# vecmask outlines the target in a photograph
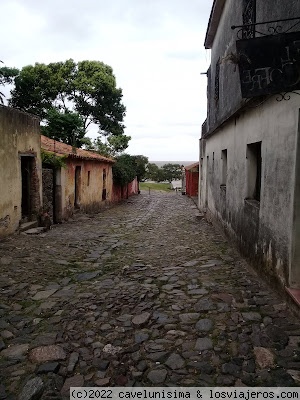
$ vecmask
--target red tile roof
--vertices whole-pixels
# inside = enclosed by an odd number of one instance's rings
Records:
[[[65,155],[69,157],[89,160],[93,160],[101,162],[114,163],[114,160],[103,156],[97,153],[90,151],[72,147],[72,146],[55,140],[42,135],[41,136],[41,148],[46,151],[53,153],[57,155]]]
[[[196,162],[196,163],[189,165],[185,167],[185,170],[190,170],[194,168],[199,167],[199,162]]]

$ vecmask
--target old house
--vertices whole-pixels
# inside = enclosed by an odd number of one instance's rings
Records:
[[[207,73],[207,97],[208,105],[207,118],[203,125],[200,146],[200,177],[199,206],[209,218],[222,224],[229,236],[235,240],[241,250],[264,275],[297,297],[300,287],[300,156],[299,124],[300,96],[300,2],[276,0],[214,0],[206,34],[205,49],[211,49],[211,65]]]
[[[55,223],[61,222],[73,215],[75,209],[79,209],[86,212],[93,212],[98,211],[113,200],[113,190],[112,167],[114,161],[97,153],[81,149],[75,148],[71,146],[54,140],[41,135],[41,144],[43,160],[43,189],[44,207],[45,211],[49,211],[51,217]],[[50,154],[57,156],[56,162],[52,160]],[[61,166],[58,160],[62,161]]]
[[[198,191],[199,173],[199,164],[198,162],[187,166],[186,165],[184,173],[185,175],[185,184],[186,190],[185,190],[187,195],[193,197],[198,195]]]
[[[40,148],[40,130],[39,119],[26,113],[4,106],[0,106],[0,185],[1,189],[0,200],[0,238],[7,236],[17,230],[21,224],[31,225],[37,221],[42,202],[42,174]]]

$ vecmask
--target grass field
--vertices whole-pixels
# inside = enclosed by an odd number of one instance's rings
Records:
[[[156,183],[144,182],[140,182],[140,190],[149,190],[150,187],[150,190],[158,190],[167,191],[171,191],[171,187],[169,183]]]

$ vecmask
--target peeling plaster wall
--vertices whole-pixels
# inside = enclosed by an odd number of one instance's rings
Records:
[[[279,102],[273,97],[259,107],[246,110],[237,118],[233,118],[213,135],[201,140],[200,151],[200,161],[202,157],[202,175],[199,202],[200,208],[206,211],[209,218],[220,221],[227,232],[238,244],[243,254],[250,258],[255,266],[260,269],[272,280],[278,281],[283,285],[289,285],[289,266],[291,262],[291,246],[292,238],[296,148],[300,102],[297,95],[293,95],[290,101],[283,101]],[[244,200],[247,196],[247,145],[256,142],[261,142],[262,167],[261,196],[258,208],[254,202]],[[227,149],[227,178],[226,191],[222,186],[222,161],[221,157],[223,149]]]
[[[133,195],[138,194],[139,187],[138,182],[136,177],[133,181],[124,186],[116,185],[118,184],[113,184],[113,192],[112,201],[116,203]]]
[[[74,212],[75,192],[75,173],[76,167],[81,167],[81,175],[79,193],[79,198],[80,210],[88,212],[93,212],[101,210],[104,206],[112,201],[112,165],[108,163],[104,163],[96,161],[74,159],[68,158],[66,168],[61,169],[62,206],[63,214],[63,219],[66,220],[72,216]],[[103,170],[106,169],[106,200],[102,200],[103,180]]]
[[[208,71],[207,94],[208,107],[207,116],[207,121],[202,130],[202,136],[212,132],[241,108],[244,106],[245,102],[241,95],[239,70],[237,65],[231,62],[228,56],[236,54],[236,50],[237,30],[232,30],[230,26],[237,25],[242,25],[243,4],[243,0],[227,0],[222,13],[212,46],[211,53],[211,65]],[[283,1],[281,0],[256,0],[256,21],[258,22],[289,18],[300,16],[300,1],[296,0]],[[216,65],[220,60],[219,77],[219,99],[215,100],[215,87]],[[274,23],[270,26],[282,25],[284,28],[289,27],[293,24],[286,22],[281,23]],[[300,24],[290,31],[300,31]],[[269,25],[264,25],[263,31],[266,32]]]
[[[232,25],[238,25],[242,24],[242,0],[227,0],[225,4],[224,8],[214,40],[211,52],[211,65],[208,72],[207,95],[208,99],[207,123],[205,130],[210,131],[216,128],[218,123],[234,113],[243,103],[240,89],[238,68],[228,61],[221,61],[231,53],[236,53],[236,33],[230,29]],[[216,67],[218,62],[220,62],[219,73],[219,98],[217,102],[215,99],[215,87]]]
[[[8,107],[0,106],[0,186],[1,190],[0,197],[0,238],[5,236],[15,231],[18,227],[22,217],[21,213],[22,189],[21,164],[20,154],[27,155],[34,155],[34,161],[33,182],[36,188],[33,200],[33,214],[37,215],[42,202],[42,179],[41,175],[42,171],[41,165],[40,146],[40,130],[39,119],[33,116]]]
[[[265,101],[255,106],[241,97],[240,80],[238,66],[230,61],[236,53],[237,30],[232,30],[231,25],[243,25],[243,0],[226,0],[222,15],[215,15],[214,21],[210,27],[216,30],[211,47],[211,65],[208,71],[207,98],[208,105],[207,118],[202,127],[202,137],[200,144],[199,194],[198,199],[199,208],[206,212],[207,217],[220,222],[226,231],[238,244],[242,253],[248,257],[256,268],[261,270],[271,281],[300,289],[300,191],[300,153],[299,120],[300,97],[292,93],[289,101],[276,102],[276,96],[259,99]],[[300,2],[296,0],[285,1],[279,0],[256,0],[256,22],[264,22],[300,16]],[[249,196],[251,180],[256,177],[255,171],[250,166],[255,156],[247,145],[261,141],[261,154],[262,162],[260,202],[244,200]],[[282,26],[282,31],[300,31],[300,25],[291,26],[296,22],[282,21],[269,24],[260,25],[259,29],[267,33],[269,27]],[[224,153],[227,149],[227,181],[224,187]],[[219,61],[219,91],[216,97],[216,73]]]

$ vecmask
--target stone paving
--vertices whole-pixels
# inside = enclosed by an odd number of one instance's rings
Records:
[[[23,234],[11,236],[0,243],[0,399],[51,399],[68,398],[69,386],[297,386],[300,381],[300,322],[287,309],[286,305],[249,267],[218,231],[201,218],[192,200],[180,194],[151,191],[151,195],[143,193],[122,204],[92,216],[78,214],[75,219],[37,236]]]

